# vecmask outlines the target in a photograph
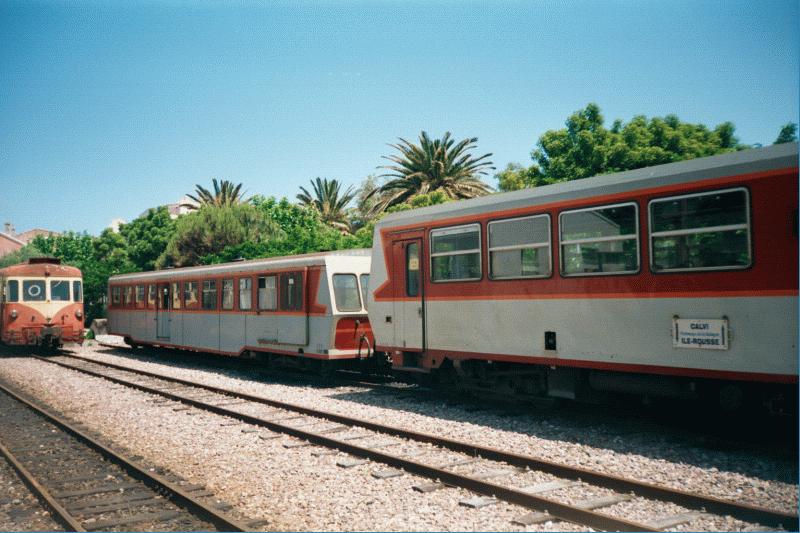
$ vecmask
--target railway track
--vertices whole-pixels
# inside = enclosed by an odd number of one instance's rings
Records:
[[[128,458],[100,443],[81,429],[31,401],[5,384],[0,383],[0,452],[19,477],[51,513],[52,518],[67,531],[155,530],[160,531],[246,531],[248,527],[225,515],[193,487],[181,486],[163,476],[147,471]]]
[[[391,477],[401,470],[427,478],[432,481],[415,487],[421,491],[432,491],[448,486],[459,487],[480,495],[462,503],[476,508],[502,500],[528,508],[531,512],[514,520],[521,525],[560,520],[604,530],[634,531],[655,531],[680,525],[691,527],[692,521],[710,514],[730,516],[757,526],[798,530],[798,518],[795,514],[734,502],[542,460],[533,457],[422,433],[270,399],[74,355],[62,355],[41,360],[227,417],[299,439],[298,446],[308,443],[345,452],[359,459],[340,462],[341,467],[355,466],[366,459],[386,464],[391,469],[379,472],[378,476]],[[629,504],[642,499],[677,504],[685,511],[655,517],[647,523],[637,523],[608,512],[613,506]],[[566,501],[553,495],[576,484],[602,488],[608,496],[586,500]],[[549,481],[526,486],[525,479],[529,472],[544,473],[551,477]],[[261,410],[254,415],[253,406]]]

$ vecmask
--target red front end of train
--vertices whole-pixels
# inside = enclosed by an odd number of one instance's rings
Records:
[[[58,259],[34,258],[25,263],[11,266],[0,270],[0,288],[2,295],[0,306],[0,342],[9,345],[20,345],[56,348],[66,343],[81,343],[83,338],[84,320],[82,274],[78,268],[62,265]]]

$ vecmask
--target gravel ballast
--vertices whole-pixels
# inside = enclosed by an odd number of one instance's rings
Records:
[[[267,431],[193,409],[178,408],[178,404],[37,361],[6,358],[0,374],[55,407],[99,431],[113,442],[126,444],[132,454],[139,455],[215,492],[251,519],[268,519],[267,529],[400,530],[438,529],[447,530],[485,529],[522,530],[510,522],[529,511],[503,502],[478,509],[461,508],[458,503],[475,495],[451,488],[421,495],[410,487],[426,481],[411,475],[376,480],[371,474],[387,467],[371,462],[345,469],[335,465],[349,456],[326,453],[314,446],[284,447],[294,439],[287,437],[271,438]],[[150,362],[94,346],[83,346],[80,355],[366,419],[509,450],[551,460],[792,512],[797,506],[796,462],[773,459],[753,461],[747,454],[705,450],[670,441],[669,435],[636,434],[636,424],[626,436],[604,434],[608,429],[587,424],[568,426],[550,416],[505,417],[493,412],[469,412],[457,406],[398,399],[357,386],[319,388],[242,379],[230,371],[179,368],[176,363]],[[601,511],[642,522],[684,510],[634,498]],[[692,529],[746,529],[748,525],[719,516],[692,522]],[[567,502],[606,495],[601,489],[581,485],[553,494]],[[582,527],[553,521],[523,528],[529,530],[558,529],[578,530]]]

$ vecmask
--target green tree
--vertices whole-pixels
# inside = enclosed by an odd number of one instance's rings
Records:
[[[725,122],[710,130],[706,125],[681,122],[676,115],[648,118],[642,115],[634,116],[627,124],[617,119],[608,129],[598,105],[593,103],[570,115],[563,129],[546,131],[539,139],[536,147],[531,154],[534,164],[529,168],[513,167],[496,175],[502,190],[510,190],[584,178],[607,173],[628,170],[744,149],[749,147],[738,142],[733,123]]]
[[[47,255],[36,247],[34,244],[30,243],[25,245],[20,249],[0,257],[0,268],[27,262],[28,259],[38,257],[42,257]]]
[[[157,268],[172,266],[180,267],[201,264],[201,258],[218,254],[228,247],[249,243],[257,245],[280,235],[280,229],[271,221],[265,218],[261,210],[249,203],[218,206],[212,205],[205,205],[198,210],[177,219],[175,233],[156,263]]]
[[[352,201],[356,194],[352,187],[347,188],[343,193],[341,189],[341,184],[335,179],[330,180],[318,178],[311,181],[313,193],[309,192],[306,188],[300,187],[301,193],[296,196],[301,204],[315,209],[319,214],[322,222],[344,232],[349,232],[350,228],[348,221],[347,205]]]
[[[432,140],[424,130],[420,135],[418,145],[401,138],[399,143],[390,145],[399,151],[398,155],[383,156],[395,164],[379,167],[389,170],[382,176],[390,179],[373,193],[383,196],[376,208],[383,210],[394,205],[406,202],[418,194],[425,194],[435,191],[441,191],[450,199],[467,199],[487,194],[491,191],[490,187],[479,178],[494,168],[488,159],[492,154],[488,153],[478,157],[473,156],[470,151],[476,147],[477,138],[467,138],[456,143],[449,131],[440,139]]]
[[[154,269],[158,258],[165,250],[176,231],[176,221],[171,219],[169,211],[164,205],[153,209],[149,209],[146,214],[126,224],[121,225],[119,231],[125,242],[128,258],[139,270],[148,271]]]
[[[791,122],[784,125],[781,129],[774,143],[775,144],[779,144],[797,141],[797,124],[792,122]]]
[[[212,179],[214,193],[198,184],[196,186],[196,195],[187,194],[187,196],[199,204],[200,206],[211,205],[219,207],[236,205],[242,203],[248,202],[250,199],[244,199],[241,191],[242,183],[235,185],[227,180],[222,180]]]

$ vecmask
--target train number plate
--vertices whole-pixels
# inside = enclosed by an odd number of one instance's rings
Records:
[[[682,348],[726,350],[729,348],[728,343],[728,321],[725,319],[681,319],[673,318],[673,347]]]

